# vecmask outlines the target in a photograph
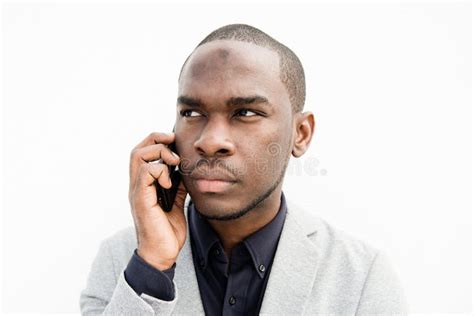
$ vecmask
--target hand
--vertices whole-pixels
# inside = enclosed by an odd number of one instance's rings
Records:
[[[160,270],[168,269],[175,263],[178,255],[184,244],[186,237],[186,221],[184,213],[184,203],[187,192],[182,181],[179,185],[175,200],[171,212],[164,212],[158,203],[155,183],[157,179],[159,184],[166,189],[172,187],[167,165],[179,165],[180,158],[166,146],[175,141],[175,134],[152,133],[147,137],[132,150],[130,161],[130,176],[129,199],[136,232],[138,245],[137,253],[149,264]],[[163,161],[158,163],[148,163],[159,159]]]

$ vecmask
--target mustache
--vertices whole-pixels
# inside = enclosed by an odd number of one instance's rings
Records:
[[[221,159],[211,159],[201,158],[194,162],[188,159],[183,158],[179,165],[179,172],[183,175],[195,177],[212,174],[222,174],[228,176],[226,177],[237,179],[240,173],[236,167]]]

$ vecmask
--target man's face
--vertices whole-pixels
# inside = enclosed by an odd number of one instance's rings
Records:
[[[279,58],[277,53],[254,44],[235,41],[217,40],[198,47],[188,60],[183,70],[179,83],[176,126],[176,146],[182,162],[181,168],[183,181],[196,207],[200,213],[210,218],[230,219],[238,213],[249,208],[262,201],[280,184],[290,155],[293,135],[292,112],[288,93],[280,79]],[[226,181],[213,181],[217,179]]]

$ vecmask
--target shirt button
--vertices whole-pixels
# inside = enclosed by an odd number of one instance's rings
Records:
[[[265,267],[262,263],[260,266],[259,264],[259,271],[264,272],[265,271]]]
[[[229,299],[229,304],[232,305],[236,304],[236,298],[233,296],[232,295]]]
[[[214,255],[217,256],[220,254],[220,250],[217,248],[215,249],[214,250]]]

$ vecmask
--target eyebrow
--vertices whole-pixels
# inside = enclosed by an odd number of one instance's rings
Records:
[[[241,97],[233,97],[229,99],[226,103],[228,106],[236,106],[252,104],[259,103],[264,103],[268,104],[268,100],[266,98],[262,96],[254,95],[255,96]]]
[[[256,95],[251,96],[241,97],[231,97],[226,101],[226,105],[230,107],[253,104],[264,104],[270,106],[268,99],[262,96]],[[187,105],[193,107],[201,107],[205,105],[200,99],[197,99],[183,95],[179,96],[177,100],[178,104],[182,104]]]
[[[198,99],[196,99],[186,96],[179,96],[177,100],[177,103],[187,105],[193,107],[200,107],[204,104]]]

